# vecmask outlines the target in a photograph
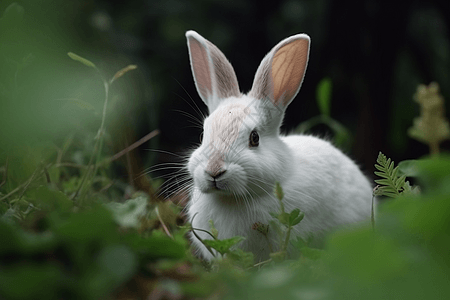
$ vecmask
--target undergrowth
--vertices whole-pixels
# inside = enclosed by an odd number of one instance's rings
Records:
[[[450,157],[439,150],[439,143],[448,136],[448,123],[443,114],[443,103],[435,84],[431,86],[431,101],[418,101],[422,106],[420,119],[416,119],[409,134],[430,146],[431,157],[400,162],[398,166],[381,152],[376,161],[377,186],[373,195],[380,200],[376,220],[336,231],[328,236],[323,249],[315,249],[302,239],[292,240],[290,233],[294,226],[302,226],[303,214],[300,207],[289,212],[284,211],[282,187],[276,184],[274,193],[280,204],[280,211],[272,213],[273,221],[268,224],[254,224],[254,228],[264,237],[268,230],[279,231],[281,243],[270,247],[272,253],[268,261],[254,263],[252,255],[237,248],[242,236],[220,241],[212,221],[210,232],[212,239],[203,241],[216,257],[211,265],[206,265],[192,254],[186,233],[199,230],[182,223],[181,209],[171,201],[159,199],[154,192],[159,185],[147,176],[141,176],[150,186],[144,191],[137,191],[125,180],[115,177],[112,168],[115,161],[158,133],[153,131],[143,139],[115,154],[105,147],[109,139],[106,119],[111,85],[137,66],[130,65],[117,72],[108,81],[94,63],[74,53],[69,53],[70,58],[82,63],[100,75],[104,88],[104,99],[96,133],[71,132],[59,141],[39,140],[1,148],[0,155],[0,299],[293,299],[443,299],[450,294],[450,255],[448,250],[450,246]],[[301,131],[324,122],[336,133],[335,142],[348,146],[350,140],[346,128],[330,118],[331,82],[325,80],[319,85],[317,94],[321,116],[302,125]],[[31,58],[27,53],[15,72],[25,72]],[[75,103],[81,109],[92,110],[89,103],[76,99]],[[427,89],[421,86],[415,99],[424,99]],[[11,99],[18,99],[19,93],[12,82]],[[287,256],[287,247],[293,247],[298,255],[294,257]],[[9,14],[20,13],[20,6],[9,7]],[[430,112],[438,110],[437,121]]]

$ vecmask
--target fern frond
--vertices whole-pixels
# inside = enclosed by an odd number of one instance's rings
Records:
[[[398,194],[393,190],[389,189],[385,189],[385,187],[381,187],[377,189],[377,191],[376,195],[385,196],[393,198],[398,196]]]
[[[402,189],[402,191],[405,184],[406,176],[407,175],[403,175],[400,177],[398,177],[395,183],[395,188],[398,190]]]
[[[399,166],[395,167],[394,163],[391,159],[386,157],[383,153],[380,152],[377,159],[377,164],[375,164],[375,168],[379,171],[375,171],[374,174],[382,178],[374,181],[381,186],[377,189],[377,194],[390,197],[395,197],[399,196],[404,190],[406,175],[398,176],[398,167]]]
[[[374,174],[382,178],[387,178],[385,179],[389,178],[389,175],[385,174],[387,173],[375,171]]]

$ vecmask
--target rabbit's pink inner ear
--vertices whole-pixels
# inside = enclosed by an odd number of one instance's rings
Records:
[[[303,80],[308,60],[309,40],[305,39],[299,39],[287,44],[278,49],[274,55],[272,62],[273,95],[275,104],[282,104],[283,106],[287,106],[295,96],[297,93]]]
[[[189,38],[189,45],[191,57],[191,62],[194,75],[194,78],[196,82],[198,91],[202,99],[206,100],[212,93],[212,87],[211,72],[209,64],[209,59],[207,51],[200,42],[193,38]]]

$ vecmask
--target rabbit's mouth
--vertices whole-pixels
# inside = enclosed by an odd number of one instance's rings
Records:
[[[231,192],[227,182],[226,180],[219,180],[214,179],[210,180],[207,180],[208,187],[207,188],[208,192],[213,192],[211,193],[218,192],[227,192],[227,193]]]
[[[204,164],[199,164],[193,168],[192,175],[194,182],[194,186],[199,189],[202,193],[209,194],[216,194],[232,196],[235,195],[237,196],[246,193],[247,176],[242,166],[234,163],[230,163],[224,168],[215,170],[214,172],[205,169]]]

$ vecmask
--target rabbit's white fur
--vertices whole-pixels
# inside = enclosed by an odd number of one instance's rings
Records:
[[[279,212],[280,204],[273,192],[275,182],[279,182],[284,192],[283,202],[287,213],[298,207],[305,215],[304,219],[292,229],[292,237],[318,236],[339,226],[363,220],[370,216],[371,209],[372,189],[370,183],[353,161],[327,141],[309,135],[280,135],[279,130],[286,107],[293,99],[301,86],[309,55],[309,36],[302,34],[294,35],[280,42],[263,60],[256,74],[252,89],[248,95],[241,95],[232,66],[218,48],[195,32],[187,31],[187,37],[192,69],[197,89],[203,101],[207,104],[210,114],[204,121],[204,132],[202,144],[191,155],[187,167],[193,179],[191,198],[188,208],[188,215],[195,229],[210,230],[209,219],[213,221],[219,233],[219,240],[239,235],[246,238],[238,247],[254,253],[257,262],[269,258],[268,242],[262,234],[251,227],[257,222],[268,224],[273,218],[269,212]],[[212,255],[193,234],[192,242],[204,258],[211,259]],[[270,228],[268,238],[278,251],[279,237]],[[212,239],[206,232],[196,230],[196,234],[203,239]],[[250,142],[252,131],[256,131],[259,137],[258,143]]]

